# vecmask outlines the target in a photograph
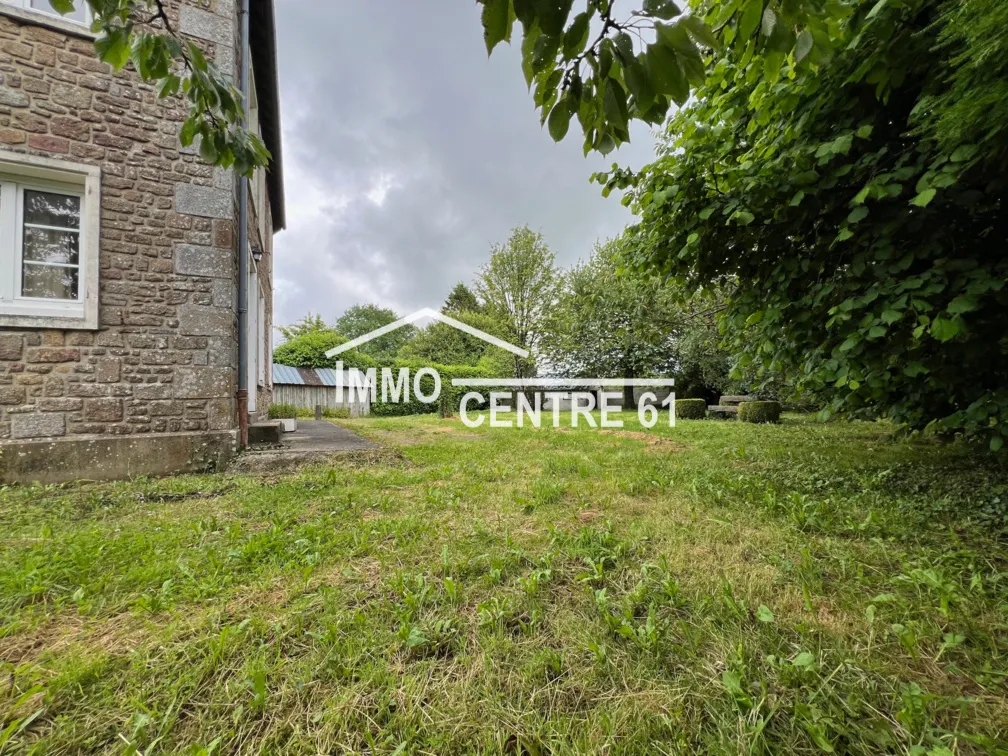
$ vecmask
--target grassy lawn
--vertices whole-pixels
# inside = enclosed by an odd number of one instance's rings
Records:
[[[263,478],[214,475],[64,487],[0,489],[0,753],[284,754],[393,753],[864,753],[1008,753],[1008,552],[1005,548],[1008,470],[989,458],[971,459],[962,447],[893,439],[885,424],[822,425],[792,416],[776,428],[704,421],[642,433],[629,418],[625,431],[467,429],[459,421],[424,418],[339,421],[384,445],[383,450],[288,475]]]

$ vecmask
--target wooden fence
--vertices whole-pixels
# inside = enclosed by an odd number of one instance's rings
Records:
[[[290,404],[298,408],[314,410],[317,405],[329,410],[344,409],[349,409],[351,417],[370,415],[370,403],[366,396],[361,399],[355,396],[355,401],[350,403],[349,388],[338,388],[334,386],[314,386],[302,385],[274,384],[273,403]]]

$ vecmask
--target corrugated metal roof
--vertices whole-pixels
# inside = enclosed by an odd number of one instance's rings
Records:
[[[327,368],[320,368],[315,370],[323,385],[333,387],[340,385],[339,378],[339,374],[336,370]],[[341,383],[344,387],[349,385],[349,373],[344,370],[344,377]]]
[[[339,385],[339,376],[338,371],[328,368],[313,369],[309,368],[298,368],[274,363],[272,367],[273,373],[273,383],[283,385],[309,385],[335,387]],[[343,377],[342,386],[349,387],[351,380],[351,373],[360,372],[355,369],[343,370]]]
[[[304,382],[299,373],[297,368],[274,363],[272,366],[273,380],[273,384],[304,385]]]

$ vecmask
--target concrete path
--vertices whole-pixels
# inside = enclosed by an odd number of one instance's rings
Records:
[[[377,445],[336,424],[326,421],[316,421],[298,420],[298,431],[282,435],[282,451],[299,452],[324,452],[331,453],[372,449],[377,448]]]
[[[344,428],[327,421],[316,421],[298,420],[298,431],[283,435],[281,445],[254,446],[239,456],[229,468],[231,472],[246,473],[264,473],[288,471],[301,465],[323,462],[332,455],[368,451],[378,449],[379,445],[365,439]]]

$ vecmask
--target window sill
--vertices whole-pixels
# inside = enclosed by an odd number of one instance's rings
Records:
[[[97,330],[98,326],[96,308],[92,308],[96,314],[90,317],[85,303],[55,303],[49,306],[39,302],[0,302],[0,327],[33,328],[75,330]]]
[[[61,330],[98,330],[97,312],[94,317],[64,316],[51,316],[5,313],[0,312],[0,328],[52,329]]]
[[[89,26],[57,16],[38,11],[18,7],[9,5],[0,0],[0,16],[6,16],[28,24],[44,27],[56,31],[62,32],[72,36],[93,41],[99,37],[97,33],[91,31]]]

